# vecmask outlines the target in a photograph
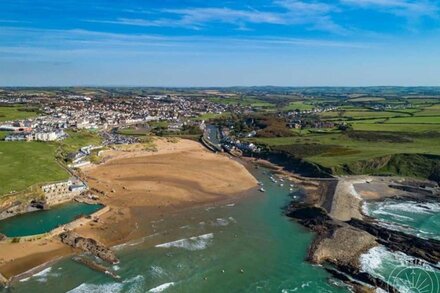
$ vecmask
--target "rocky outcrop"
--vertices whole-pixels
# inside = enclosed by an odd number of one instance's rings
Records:
[[[73,260],[79,263],[83,264],[91,269],[105,274],[110,276],[115,279],[118,280],[120,279],[120,276],[110,269],[89,259],[82,257],[76,256],[78,257],[74,257]]]
[[[400,251],[412,256],[422,259],[432,264],[436,264],[440,262],[440,241],[423,239],[397,231],[387,229],[371,223],[367,220],[352,219],[346,222],[335,220],[331,218],[323,208],[304,204],[293,203],[287,208],[286,215],[294,219],[311,230],[317,233],[316,237],[309,249],[308,260],[313,263],[324,265],[327,271],[336,277],[347,283],[362,287],[365,284],[375,287],[381,288],[390,292],[398,292],[396,289],[392,288],[382,280],[360,270],[359,258],[361,254],[365,253],[371,248],[380,244],[385,246],[392,251]]]
[[[113,251],[91,238],[85,238],[76,233],[69,231],[61,233],[59,236],[62,242],[74,248],[80,249],[93,255],[98,257],[107,262],[114,264],[118,263],[119,261]]]
[[[390,230],[372,223],[355,219],[346,222],[353,227],[363,230],[376,237],[377,241],[388,248],[392,251],[400,251],[404,253],[424,260],[435,265],[440,262],[440,241],[433,239],[422,239],[415,236],[403,233],[398,231]]]

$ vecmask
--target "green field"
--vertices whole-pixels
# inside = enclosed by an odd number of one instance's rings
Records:
[[[130,127],[130,128],[119,129],[118,132],[119,134],[124,135],[140,136],[144,136],[151,132],[150,131],[150,130],[146,128],[135,128]]]
[[[380,131],[389,132],[410,132],[415,133],[435,131],[440,131],[440,125],[432,124],[390,124],[386,123],[382,124],[376,123],[353,123],[352,125],[354,130],[369,131],[373,131],[382,132]]]
[[[228,112],[224,112],[226,113],[217,114],[219,113],[207,113],[194,118],[192,118],[192,120],[197,121],[207,120],[212,119],[225,117],[231,114]]]
[[[224,98],[218,97],[209,98],[210,101],[221,104],[230,105],[237,105],[239,104],[243,106],[248,106],[264,108],[272,108],[275,106],[274,105],[268,102],[250,97],[222,97]]]
[[[101,145],[101,137],[96,133],[85,131],[75,132],[69,131],[69,137],[61,142],[48,143],[46,142],[10,142],[0,141],[0,178],[2,178],[0,186],[0,195],[14,191],[21,191],[32,185],[37,184],[67,179],[69,175],[60,165],[56,160],[59,150],[62,157],[71,152],[77,151],[80,147],[88,145]]]
[[[360,97],[356,98],[352,98],[347,101],[354,102],[376,102],[385,101],[385,98],[375,97]]]
[[[406,135],[395,133],[387,133],[380,135],[370,132],[360,133],[370,139],[354,138],[344,133],[337,132],[333,133],[320,134],[304,132],[304,134],[293,137],[269,138],[257,138],[252,141],[273,147],[289,146],[295,156],[300,157],[319,164],[325,167],[336,167],[342,164],[393,154],[398,154],[402,153],[411,154],[431,154],[440,155],[440,133],[433,135],[419,135],[406,139],[402,139]]]
[[[307,104],[301,101],[297,102],[292,102],[288,104],[288,105],[283,108],[284,111],[293,111],[299,109],[297,110],[303,111],[307,110],[311,110],[315,107],[313,105]]]
[[[393,118],[389,119],[384,123],[391,124],[440,124],[440,116],[419,116],[415,117],[411,117]],[[440,131],[440,126],[439,129]]]
[[[54,144],[39,142],[6,142],[2,141],[0,144],[0,176],[1,180],[0,189],[0,195],[14,191],[21,191],[34,184],[67,179],[70,175],[56,162],[55,155],[57,146]]]
[[[37,112],[33,109],[26,109],[25,107],[19,106],[0,106],[0,122],[8,121],[13,120],[19,120],[31,118],[37,116]]]
[[[383,118],[387,118],[403,116],[410,116],[409,113],[400,112],[382,111],[374,111],[362,110],[354,111],[350,110],[350,111],[339,111],[324,112],[319,114],[319,116],[326,120],[330,118],[336,118],[344,120],[359,119]]]
[[[97,146],[102,144],[102,139],[98,133],[84,130],[82,131],[67,131],[69,137],[57,143],[60,145],[63,155],[73,152],[78,151],[81,147],[89,145],[93,145]]]
[[[440,106],[439,104],[431,106],[427,107],[426,107],[415,113],[415,116],[440,116]]]

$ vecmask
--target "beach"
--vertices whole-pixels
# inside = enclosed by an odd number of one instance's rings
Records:
[[[103,163],[82,170],[83,175],[92,190],[101,192],[100,202],[109,207],[109,211],[99,217],[98,221],[86,221],[73,230],[83,236],[95,239],[107,246],[111,246],[144,236],[153,229],[149,225],[145,225],[147,219],[166,218],[168,214],[190,207],[223,200],[229,197],[238,196],[257,187],[257,180],[248,172],[244,166],[224,155],[211,153],[195,141],[186,140],[168,141],[164,139],[156,139],[154,151],[137,148],[107,150],[102,155]],[[7,278],[20,274],[59,257],[71,255],[75,250],[62,244],[56,236],[51,238],[22,243],[0,243],[0,273]]]

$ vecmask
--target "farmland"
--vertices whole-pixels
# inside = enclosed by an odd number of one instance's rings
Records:
[[[29,142],[2,142],[0,144],[0,176],[2,183],[0,186],[0,195],[13,191],[20,191],[34,184],[62,180],[68,178],[68,173],[56,162],[55,155],[57,146],[51,143]]]
[[[0,122],[22,119],[32,118],[36,116],[37,116],[37,111],[36,113],[35,109],[23,107],[24,106],[0,106]]]
[[[309,115],[309,119],[318,119],[322,121],[330,121],[337,124],[345,123],[349,129],[341,130],[334,128],[314,129],[310,128],[290,130],[294,136],[272,137],[257,137],[250,140],[269,149],[286,152],[293,156],[321,166],[334,173],[358,173],[385,172],[424,177],[430,175],[438,159],[429,156],[440,156],[440,99],[413,99],[410,105],[405,99],[397,98],[355,98],[329,102],[335,104],[336,110]],[[299,106],[301,102],[296,101],[289,104]],[[303,101],[304,106],[311,102]],[[378,103],[385,104],[380,107]],[[400,169],[398,164],[403,165]]]

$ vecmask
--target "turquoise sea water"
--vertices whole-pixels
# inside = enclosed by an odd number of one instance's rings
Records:
[[[68,259],[59,262],[32,277],[12,285],[15,292],[213,292],[348,292],[347,287],[332,279],[320,266],[313,266],[305,261],[307,250],[313,235],[301,226],[285,217],[282,209],[290,200],[288,183],[283,187],[270,181],[267,175],[258,170],[257,177],[264,182],[266,193],[259,193],[246,198],[200,208],[195,208],[144,224],[152,225],[156,233],[115,248],[121,263],[113,267],[122,278],[119,283],[107,276],[89,269]]]
[[[114,248],[122,263],[112,267],[122,278],[119,283],[105,275],[91,270],[69,259],[62,260],[29,278],[15,283],[11,287],[0,292],[73,292],[263,292],[349,292],[348,288],[328,275],[321,267],[311,265],[304,260],[313,235],[303,227],[285,217],[282,209],[291,200],[288,182],[283,187],[270,181],[268,175],[259,170],[255,176],[264,183],[265,193],[258,192],[251,196],[199,208],[195,208],[142,224],[151,226],[155,233]],[[401,253],[392,252],[380,246],[371,250],[361,258],[362,269],[392,284],[403,292],[438,292],[438,271],[429,266],[417,264],[418,260]],[[432,238],[440,236],[440,229],[436,228],[438,212],[434,206],[420,206],[417,213],[413,203],[387,201],[366,207],[371,215],[377,217],[386,224],[398,227],[412,227],[415,232],[433,227]],[[409,217],[401,223],[404,218],[385,214],[392,211],[397,215]],[[294,195],[299,199],[300,193],[294,190]]]
[[[400,252],[391,252],[384,247],[380,246],[370,250],[369,252],[361,257],[361,262],[364,270],[392,284],[402,292],[427,292],[440,292],[440,272],[438,269],[438,264],[429,265],[419,260]],[[428,239],[440,239],[440,203],[436,202],[419,202],[389,199],[382,201],[364,203],[363,208],[364,213],[379,220],[381,225],[390,229],[396,230]]]
[[[370,216],[376,218],[389,228],[398,230],[424,238],[430,238],[440,240],[440,202],[424,202],[406,201],[390,199],[383,201],[364,203],[363,211]]]
[[[71,222],[78,216],[92,214],[103,207],[100,205],[90,205],[82,203],[68,203],[57,206],[49,210],[38,211],[17,216],[0,221],[0,233],[7,235],[9,237],[13,237],[33,235],[45,233],[63,224]]]

